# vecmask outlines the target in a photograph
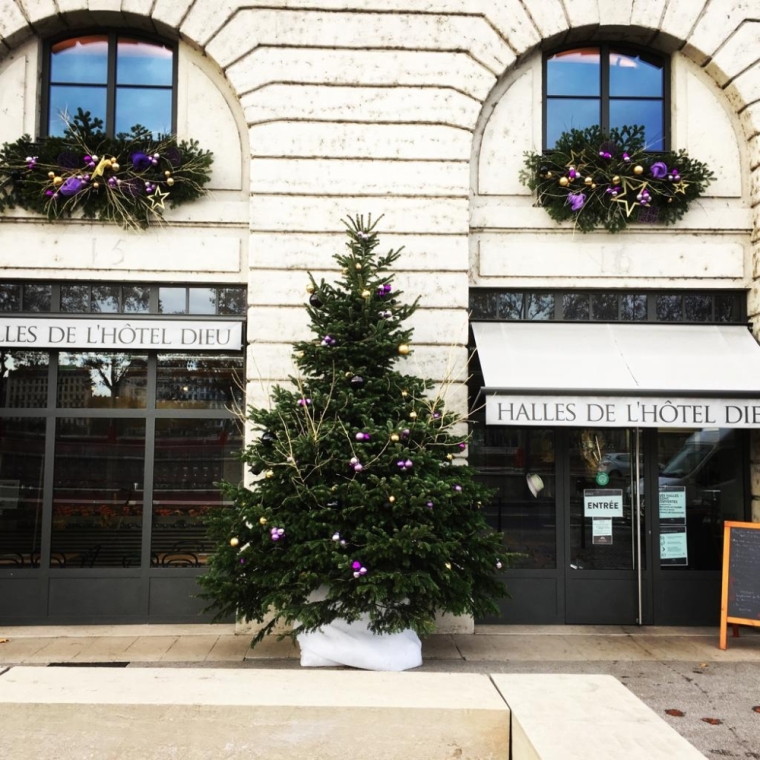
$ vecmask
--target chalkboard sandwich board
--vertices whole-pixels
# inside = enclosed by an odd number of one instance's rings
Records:
[[[727,625],[732,624],[734,628],[734,636],[738,635],[737,625],[760,626],[760,523],[732,522],[728,521],[724,523],[724,537],[720,645],[724,651],[727,647]]]

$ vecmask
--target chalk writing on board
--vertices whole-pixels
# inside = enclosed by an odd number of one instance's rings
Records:
[[[729,572],[728,587],[728,618],[743,618],[749,620],[760,620],[760,530],[732,527],[730,534]]]

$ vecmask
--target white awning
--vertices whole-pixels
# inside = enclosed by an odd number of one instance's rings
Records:
[[[472,324],[485,383],[487,424],[584,425],[656,427],[760,427],[760,347],[745,326],[630,324],[488,322]]]

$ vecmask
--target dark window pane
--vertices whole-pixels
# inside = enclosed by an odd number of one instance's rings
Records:
[[[0,418],[0,573],[39,566],[43,497],[43,472],[46,424],[44,418]]]
[[[139,124],[149,129],[154,137],[172,133],[172,89],[151,89],[118,87],[116,95],[116,108],[115,133],[129,132],[134,125]]]
[[[546,74],[546,89],[547,95],[569,95],[598,96],[600,92],[600,56],[598,48],[583,48],[559,53],[547,59]]]
[[[159,287],[159,313],[168,314],[182,314],[187,312],[187,289],[183,287]]]
[[[107,80],[107,72],[108,42],[106,36],[88,36],[68,39],[57,43],[51,47],[50,76],[52,82],[63,83],[78,83],[105,84]]]
[[[523,293],[517,292],[498,293],[497,316],[498,319],[509,320],[520,320],[524,318],[524,298]]]
[[[623,295],[621,298],[621,320],[628,321],[647,321],[647,295]]]
[[[530,320],[554,320],[554,294],[543,294],[529,293],[527,296],[527,318]]]
[[[537,428],[529,430],[510,428],[483,427],[479,429],[472,441],[470,453],[480,470],[479,481],[497,489],[496,497],[484,508],[484,515],[491,526],[504,534],[505,552],[519,552],[522,556],[517,558],[514,567],[539,569],[552,569],[556,567],[556,523],[554,445],[554,431]],[[528,485],[529,476],[537,495],[533,495]]]
[[[90,310],[90,285],[75,285],[73,286],[61,286],[61,311],[71,313],[88,313]]]
[[[216,314],[216,288],[191,288],[189,290],[189,314]]]
[[[150,286],[124,286],[122,291],[123,301],[123,312],[128,313],[148,313],[150,308]]]
[[[738,299],[733,295],[715,295],[715,320],[718,322],[738,322],[740,313]]]
[[[94,86],[62,85],[50,85],[50,106],[48,132],[50,136],[62,136],[66,128],[65,118],[71,119],[76,113],[78,108],[90,112],[92,118],[100,118],[105,124],[106,114],[106,88]]]
[[[242,464],[237,455],[242,447],[242,425],[238,419],[201,420],[187,419],[157,419],[156,424],[151,561],[154,566],[168,568],[204,565],[211,546],[206,536],[206,522],[210,514],[225,504],[222,493],[217,484],[222,481],[238,484],[243,476]]]
[[[712,298],[708,295],[686,295],[684,299],[686,321],[699,322],[703,322],[712,321]]]
[[[120,286],[106,285],[94,285],[92,288],[92,312],[99,313],[119,313],[119,308]]]
[[[14,283],[5,283],[0,285],[0,311],[19,311],[21,307],[21,285]]]
[[[51,567],[75,568],[90,567],[126,567],[139,565],[142,531],[145,442],[145,421],[141,419],[62,418],[57,421],[55,448]]]
[[[57,404],[59,408],[142,408],[146,406],[147,381],[147,356],[143,355],[123,353],[74,353],[60,352],[58,359],[58,373]]]
[[[548,98],[546,104],[546,144],[549,149],[553,148],[557,140],[563,132],[573,129],[583,129],[600,123],[600,101],[596,99],[582,99],[572,98],[568,99]]]
[[[652,151],[659,151],[664,150],[663,117],[663,104],[661,100],[624,100],[616,99],[610,101],[610,127],[617,127],[636,124],[645,126],[645,139],[646,149]]]
[[[245,314],[246,308],[246,289],[241,287],[231,287],[227,288],[218,288],[218,298],[217,313],[221,315],[241,315]]]
[[[172,86],[172,75],[173,55],[172,50],[163,45],[127,38],[120,36],[117,47],[117,84],[122,85],[157,85]]]
[[[598,321],[618,321],[618,297],[613,294],[596,294],[591,296],[592,312],[592,319]]]
[[[579,294],[571,293],[563,295],[563,319],[568,320],[589,320],[589,294]]]
[[[634,97],[663,97],[663,67],[653,61],[644,61],[640,55],[628,55],[612,50],[609,57],[610,67],[610,95],[615,96]]]
[[[49,356],[47,352],[22,351],[0,348],[0,408],[41,408],[47,406]]]
[[[168,354],[158,356],[157,399],[157,408],[194,408],[235,409],[240,407],[243,402],[244,384],[244,361],[242,356],[186,354]]]
[[[32,284],[26,284],[23,288],[23,310],[26,312],[49,312],[51,308],[52,290],[52,286],[48,285]]]
[[[682,312],[682,299],[680,295],[658,295],[656,298],[656,309],[658,321],[682,321],[683,317]]]
[[[470,292],[469,305],[473,319],[491,319],[496,318],[498,303],[498,293],[492,291],[482,290],[473,290]]]

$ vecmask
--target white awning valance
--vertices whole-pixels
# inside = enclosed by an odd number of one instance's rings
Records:
[[[745,326],[729,325],[593,324],[492,322],[472,325],[483,375],[486,398],[486,418],[487,424],[667,427],[760,427],[760,347]]]

